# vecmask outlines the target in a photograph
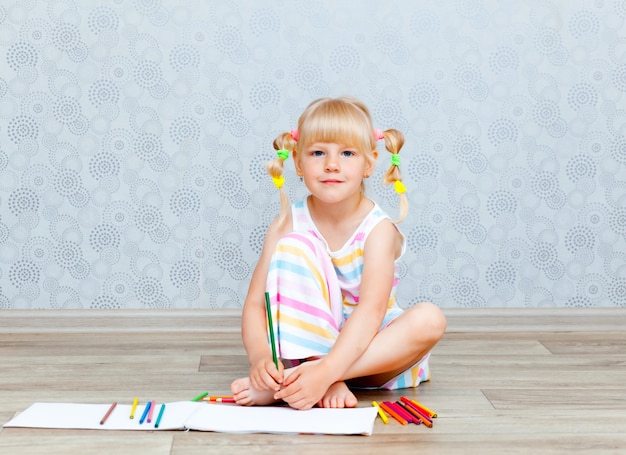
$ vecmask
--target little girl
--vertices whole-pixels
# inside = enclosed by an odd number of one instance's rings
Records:
[[[357,400],[350,387],[384,388],[389,389],[413,387],[429,379],[428,357],[431,350],[444,334],[446,322],[440,310],[432,303],[421,303],[403,311],[397,304],[398,261],[405,250],[405,239],[396,226],[406,215],[408,205],[399,170],[399,152],[404,142],[403,133],[393,129],[382,132],[374,129],[368,109],[359,101],[350,98],[326,99],[313,101],[299,118],[297,130],[282,134],[273,141],[278,157],[268,164],[268,171],[281,194],[281,213],[271,224],[266,235],[261,255],[254,271],[242,312],[242,338],[251,366],[249,376],[235,380],[230,386],[236,402],[242,405],[262,405],[281,400],[297,410],[318,407],[356,407]],[[400,219],[394,222],[364,192],[364,180],[372,174],[378,157],[376,142],[383,139],[391,157],[391,165],[384,178],[385,185],[392,183],[400,198]],[[290,156],[311,195],[291,207],[283,187],[283,163]],[[269,295],[278,362],[276,366],[268,340],[265,292]]]

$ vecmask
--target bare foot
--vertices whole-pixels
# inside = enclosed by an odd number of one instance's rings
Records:
[[[273,403],[277,401],[273,397],[276,392],[272,390],[263,390],[259,391],[252,388],[248,377],[240,378],[232,382],[231,386],[231,390],[236,403],[240,405],[248,406],[259,405],[261,406]]]
[[[339,381],[330,386],[330,387],[322,398],[317,404],[318,407],[325,408],[352,408],[357,406],[358,400],[348,387],[345,382]]]

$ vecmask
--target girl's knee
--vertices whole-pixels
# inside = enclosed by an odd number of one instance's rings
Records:
[[[430,302],[422,302],[413,307],[414,313],[414,322],[416,327],[420,327],[423,332],[429,335],[427,336],[436,342],[442,338],[447,327],[447,322],[445,316],[439,307]]]

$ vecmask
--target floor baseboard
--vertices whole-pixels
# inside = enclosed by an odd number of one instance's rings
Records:
[[[141,332],[239,332],[241,309],[189,309],[186,310],[0,310],[0,333],[71,333],[92,332],[97,333],[118,332],[122,333]],[[449,308],[443,310],[448,320],[448,332],[513,332],[626,331],[626,308],[485,308],[471,309]]]

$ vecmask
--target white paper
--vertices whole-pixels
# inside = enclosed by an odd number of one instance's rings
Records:
[[[233,406],[218,406],[208,405],[200,408],[190,417],[187,423],[189,428],[204,431],[227,432],[291,433],[342,434],[361,434],[368,435],[372,433],[377,411],[375,407],[337,409],[317,408],[301,411],[286,407],[255,407]]]
[[[204,431],[248,433],[252,432],[263,433],[360,434],[368,435],[372,433],[377,411],[375,407],[336,409],[313,408],[304,412],[285,407],[249,407],[225,404],[183,401],[179,402],[165,403],[165,410],[157,429],[155,424],[162,404],[157,403],[153,412],[152,421],[140,423],[146,404],[138,405],[133,419],[129,418],[132,406],[127,404],[118,404],[103,425],[99,423],[110,408],[110,404],[45,403],[35,403],[3,426],[8,427],[119,430],[179,430],[186,429]]]
[[[146,404],[138,405],[134,414],[134,418],[130,420],[131,405],[118,404],[102,426],[100,422],[110,407],[110,404],[47,403],[35,403],[3,426],[8,427],[51,428],[66,429],[90,429],[113,430],[155,430],[155,424],[162,404],[156,403],[151,422],[140,423]],[[184,429],[185,423],[189,417],[202,403],[183,401],[179,402],[167,403],[158,430]]]

